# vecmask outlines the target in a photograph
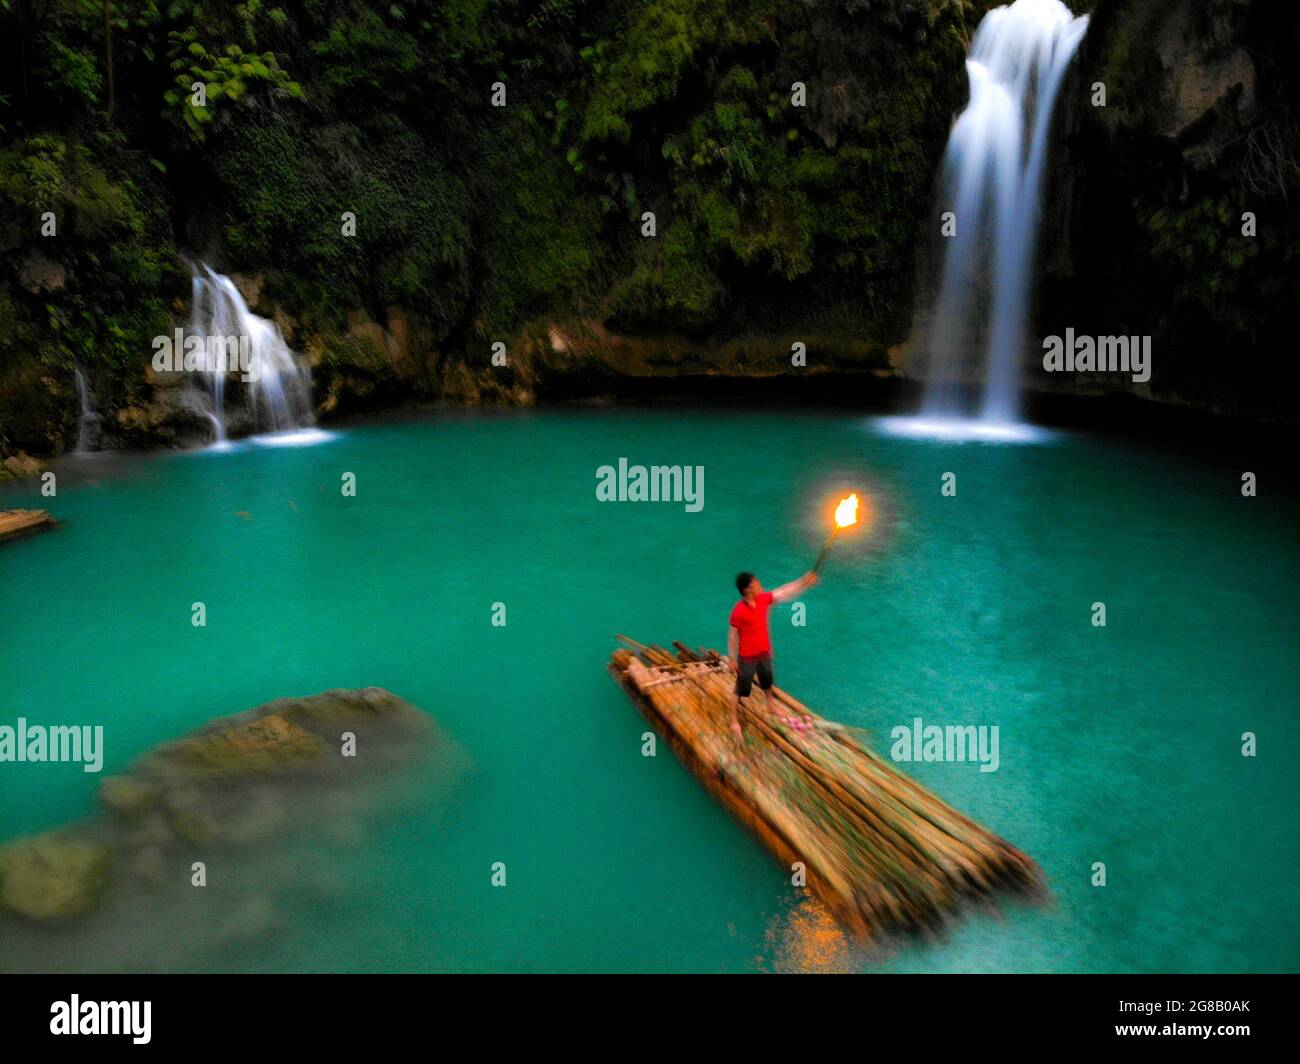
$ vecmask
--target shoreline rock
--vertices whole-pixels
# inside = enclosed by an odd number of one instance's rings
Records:
[[[21,479],[39,476],[47,468],[45,463],[20,450],[17,454],[4,458],[0,465],[0,480],[11,479]]]

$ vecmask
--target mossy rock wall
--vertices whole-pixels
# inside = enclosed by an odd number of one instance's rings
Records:
[[[1110,374],[1105,387],[1258,420],[1294,419],[1294,339],[1288,318],[1300,299],[1300,133],[1296,120],[1297,76],[1291,59],[1300,43],[1300,22],[1286,6],[1239,0],[1176,0],[1150,5],[1099,0],[1077,61],[1063,92],[1044,217],[1039,335],[1077,333],[1152,337],[1153,374],[1147,386]],[[1050,379],[1040,371],[1030,376],[1033,386],[1085,390],[1098,387],[1098,380]],[[1097,85],[1104,85],[1106,106],[1096,106]],[[1244,235],[1248,214],[1254,218],[1255,236]]]

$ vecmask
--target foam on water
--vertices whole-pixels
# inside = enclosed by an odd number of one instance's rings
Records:
[[[940,440],[947,442],[1043,443],[1052,439],[1055,435],[1048,430],[1023,422],[998,422],[976,419],[915,416],[917,417],[889,417],[872,419],[871,425],[884,434],[911,438]]]
[[[249,438],[249,442],[260,446],[275,447],[293,447],[312,446],[327,442],[335,438],[335,433],[316,428],[303,429],[258,435]]]

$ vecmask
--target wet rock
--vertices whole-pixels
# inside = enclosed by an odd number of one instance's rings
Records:
[[[245,900],[223,923],[218,932],[218,941],[227,945],[246,943],[267,937],[277,931],[281,924],[281,919],[271,899],[263,894]]]
[[[212,438],[211,420],[199,407],[193,392],[187,385],[188,374],[182,371],[155,373],[150,366],[145,372],[154,386],[150,398],[132,400],[113,412],[111,428],[113,437],[130,446],[201,444]]]
[[[1183,153],[1193,165],[1206,166],[1217,163],[1219,154],[1231,136],[1238,136],[1256,119],[1256,72],[1249,54],[1242,46],[1220,55],[1220,42],[1203,37],[1198,31],[1192,9],[1175,7],[1161,25],[1155,43],[1164,81],[1165,105],[1154,117],[1153,124],[1168,138],[1181,141],[1204,119],[1211,119],[1213,110],[1222,107],[1225,112],[1218,129],[1207,129],[1200,143],[1188,145]]]
[[[163,884],[166,873],[166,863],[162,847],[154,845],[141,848],[132,856],[129,868],[131,879],[148,891],[157,891]]]
[[[336,844],[355,845],[366,836],[361,819],[379,802],[391,800],[388,771],[427,753],[433,731],[428,716],[381,687],[331,691],[310,697],[280,699],[232,716],[218,718],[187,736],[156,747],[123,773],[102,780],[99,799],[105,815],[61,832],[17,841],[0,850],[0,918],[8,912],[42,920],[88,913],[102,901],[112,867],[115,889],[157,893],[176,883],[196,857],[205,859],[208,848],[220,848],[222,861],[305,830]],[[261,926],[266,923],[256,906],[234,925]],[[359,755],[342,757],[343,734],[354,736]]]
[[[185,385],[188,375],[184,369],[168,369],[158,370],[150,360],[145,367],[145,378],[148,384],[157,389],[181,388]]]
[[[104,779],[100,785],[99,794],[102,804],[111,812],[128,819],[135,820],[142,818],[154,804],[157,796],[155,788],[128,776],[111,776]]]
[[[84,838],[53,833],[12,843],[0,849],[0,907],[34,920],[47,920],[77,916],[93,910],[108,882],[111,860],[109,847]]]
[[[250,310],[259,307],[264,283],[264,278],[261,274],[236,272],[229,275],[229,278],[239,292]]]
[[[336,689],[309,698],[279,700],[268,705],[280,716],[296,722],[338,723],[358,717],[375,716],[393,717],[406,714],[411,708],[408,703],[383,688],[368,687],[357,689]]]
[[[196,788],[178,788],[168,792],[164,800],[167,812],[167,824],[177,838],[195,845],[206,845],[216,841],[220,833],[220,823],[215,810],[202,792]]]
[[[276,713],[249,724],[190,739],[179,740],[160,749],[151,760],[154,766],[169,774],[180,774],[203,778],[225,777],[267,772],[317,757],[324,748],[323,740]]]
[[[164,847],[170,845],[176,838],[168,820],[168,808],[159,799],[125,837],[126,845],[137,848]]]
[[[248,845],[270,839],[288,830],[292,825],[293,817],[283,798],[271,787],[259,788],[248,788],[241,796],[237,806],[228,809],[229,815],[220,815],[216,828],[221,841],[235,845]]]
[[[63,265],[40,252],[36,252],[27,256],[19,267],[19,281],[28,292],[35,294],[62,290],[66,282],[66,271]]]
[[[324,829],[326,836],[336,843],[345,847],[354,848],[362,844],[366,836],[366,832],[360,821],[354,816],[345,815],[326,820]]]
[[[24,452],[19,453],[4,459],[0,465],[14,477],[19,478],[35,477],[41,474],[47,468],[44,463]]]

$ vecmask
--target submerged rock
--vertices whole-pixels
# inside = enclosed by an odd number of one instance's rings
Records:
[[[178,741],[162,748],[150,758],[151,765],[170,775],[176,774],[207,778],[217,778],[265,772],[319,756],[326,746],[321,738],[273,713],[248,725],[226,729],[217,733]]]
[[[101,781],[99,792],[100,800],[107,809],[128,819],[139,819],[154,805],[157,797],[155,789],[128,776],[110,776]]]
[[[77,916],[94,909],[109,880],[111,853],[106,845],[79,836],[52,833],[12,843],[0,849],[0,906],[20,915],[39,920]]]
[[[374,688],[331,690],[312,697],[281,699],[232,716],[215,719],[187,736],[161,744],[138,760],[127,772],[104,779],[99,792],[102,815],[62,831],[13,842],[0,849],[0,918],[7,912],[36,921],[54,921],[95,911],[109,891],[156,893],[167,888],[187,890],[193,860],[217,860],[228,873],[230,857],[311,826],[324,839],[343,822],[356,838],[364,837],[357,816],[387,797],[392,780],[390,769],[415,760],[429,751],[434,731],[429,717],[389,691]]]
[[[256,942],[273,934],[279,929],[282,921],[271,899],[263,895],[257,895],[248,899],[233,913],[227,918],[218,931],[218,941],[223,945],[242,945]]]
[[[430,725],[427,716],[384,688],[334,689],[311,697],[280,699],[230,717],[218,718],[184,738],[160,745],[137,764],[132,774],[153,779],[168,787],[183,779],[195,782],[339,767],[343,731],[366,732],[379,741],[379,752],[393,754],[393,740],[424,733]]]

